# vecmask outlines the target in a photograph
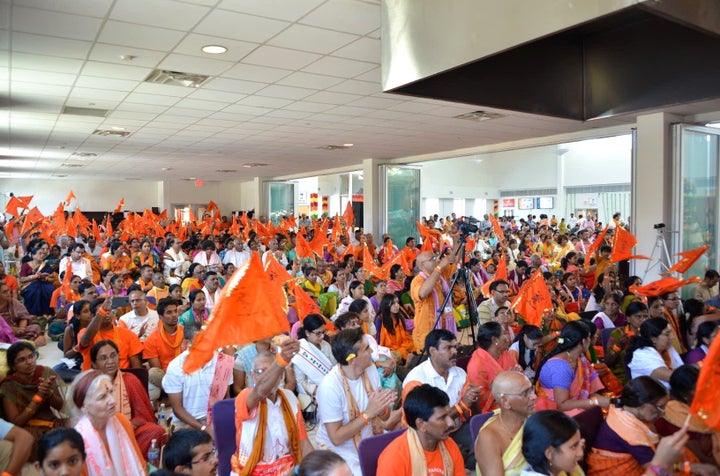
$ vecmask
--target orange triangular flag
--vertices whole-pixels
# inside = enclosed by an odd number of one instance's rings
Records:
[[[432,241],[432,237],[427,236],[424,240],[420,249],[420,252],[434,252],[433,247]]]
[[[219,215],[219,208],[215,202],[211,200],[210,200],[206,208],[206,212],[211,213],[211,215],[213,211],[217,211]]]
[[[374,261],[370,253],[367,245],[364,242],[362,245],[362,268],[365,269],[368,273],[372,273],[374,274],[376,266]]]
[[[343,253],[341,257],[341,259],[344,259],[345,256],[350,255],[354,256],[355,252],[355,247],[350,243],[349,242]]]
[[[296,244],[295,249],[298,257],[313,257],[313,250],[304,235],[305,233],[305,227],[296,235]]]
[[[67,266],[61,283],[62,292],[64,295],[67,302],[71,302],[73,299],[73,292],[70,286],[72,275],[73,270],[70,261],[70,257],[66,258],[62,258],[68,260]]]
[[[505,257],[505,253],[503,252],[498,263],[496,268],[496,272],[493,279],[489,280],[481,286],[481,291],[484,296],[490,298],[490,286],[492,282],[502,280],[507,281],[507,265]]]
[[[498,240],[503,240],[505,236],[503,231],[499,224],[497,219],[493,214],[489,214],[489,220],[492,224],[493,230]]]
[[[92,221],[92,234],[94,237],[97,243],[100,244],[102,243],[102,238],[97,224],[94,218]]]
[[[352,202],[348,201],[344,212],[342,216],[343,221],[346,223],[347,230],[352,230],[355,220],[354,212],[352,206]]]
[[[73,218],[76,224],[79,226],[85,231],[90,227],[90,223],[88,219],[84,216],[79,207],[76,207],[75,212],[74,210]]]
[[[584,268],[589,268],[591,259],[604,242],[608,229],[607,225],[603,230],[596,238],[591,244],[586,251],[586,254],[584,264]]]
[[[328,245],[329,247],[330,243],[328,240],[327,236],[323,233],[321,228],[316,227],[313,238],[309,244],[310,248],[319,256],[322,257],[324,254],[324,246]]]
[[[702,363],[696,385],[693,399],[690,409],[690,414],[696,417],[706,426],[712,428],[716,432],[720,431],[720,412],[717,408],[718,401],[720,398],[720,339],[713,339],[706,356]]]
[[[268,275],[271,281],[277,285],[281,286],[285,283],[293,278],[287,270],[280,264],[272,253],[269,253],[265,265],[265,271]]]
[[[112,236],[114,232],[113,230],[111,217],[112,216],[108,215],[106,220],[106,224],[105,226],[106,230],[105,233],[107,238],[110,239]]]
[[[674,272],[685,273],[710,247],[710,245],[706,245],[690,250],[678,253],[675,255],[683,257],[663,274],[669,274]]]
[[[530,324],[540,327],[542,322],[542,318],[544,314],[553,310],[553,305],[551,297],[542,273],[542,269],[538,269],[526,283],[522,287],[512,303],[511,308],[518,313],[526,324]]]
[[[121,198],[116,208],[113,212],[113,214],[115,214],[120,213],[125,206],[125,202],[124,198]]]
[[[265,272],[258,253],[253,253],[250,260],[237,269],[224,287],[207,322],[195,338],[183,367],[184,372],[189,374],[199,369],[212,359],[216,349],[230,345],[242,345],[283,333],[287,333],[290,329],[287,317],[282,309],[284,302],[287,307],[287,299],[281,286],[272,282]]]
[[[64,199],[64,204],[69,205],[72,200],[76,198],[76,197],[73,190],[70,190],[70,191],[65,200]]]
[[[24,203],[14,196],[11,196],[7,203],[4,211],[14,217],[18,217],[20,212],[19,213],[18,208],[26,208]]]
[[[301,321],[310,314],[318,314],[322,315],[322,312],[317,304],[296,281],[291,281],[288,286],[289,291],[295,298],[295,307],[299,320]]]
[[[681,280],[675,277],[668,277],[657,280],[642,286],[637,286],[633,285],[628,288],[630,292],[637,295],[647,297],[660,296],[674,291],[688,284],[700,282],[700,277],[694,276],[685,280]]]
[[[237,217],[234,213],[232,216],[232,223],[228,231],[231,235],[239,236],[240,234],[240,229],[239,224],[237,220]]]
[[[194,224],[196,221],[197,223],[197,218],[194,212],[192,207],[189,207],[188,210],[189,223]]]
[[[25,220],[22,227],[21,234],[23,234],[30,229],[31,229],[33,225],[37,224],[43,220],[44,220],[44,217],[37,207],[33,207],[25,216]]]
[[[17,196],[17,199],[23,204],[25,209],[28,209],[32,200],[34,196],[35,195],[30,195],[32,196]]]
[[[612,253],[610,259],[612,263],[632,259],[648,259],[650,258],[640,255],[632,255],[632,249],[637,245],[637,241],[636,237],[621,227],[617,227],[613,238]]]

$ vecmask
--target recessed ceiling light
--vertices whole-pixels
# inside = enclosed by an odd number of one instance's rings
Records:
[[[168,171],[173,169],[170,167],[164,167],[160,170],[164,171]]]
[[[353,144],[331,145],[333,144],[329,145],[326,145],[318,147],[321,149],[333,151],[334,150],[342,150],[347,149],[353,146]]]
[[[242,165],[242,167],[247,168],[263,167],[269,165],[265,163],[246,163]]]
[[[227,48],[223,46],[219,45],[206,45],[201,48],[201,49],[204,53],[213,54],[221,54],[226,52]]]
[[[342,147],[352,147],[355,145],[352,143],[346,143],[342,145],[344,146]]]

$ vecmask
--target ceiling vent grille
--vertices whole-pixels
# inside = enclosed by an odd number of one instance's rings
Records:
[[[265,163],[245,163],[247,164],[243,164],[244,169],[245,168],[249,168],[262,167],[269,165]]]
[[[61,167],[68,168],[78,168],[85,167],[85,164],[71,163],[63,163],[62,162]]]
[[[157,84],[171,85],[184,87],[197,88],[199,87],[208,80],[210,76],[198,74],[165,70],[157,69],[151,72],[145,80],[147,82]]]
[[[479,122],[500,118],[505,116],[503,114],[491,112],[487,112],[481,110],[455,116],[454,118],[474,121]]]
[[[346,145],[323,145],[325,146],[320,146],[319,149],[328,150],[328,151],[341,150],[348,149],[352,146]]]
[[[80,159],[85,158],[96,157],[97,155],[96,153],[86,152],[75,152],[71,154],[73,157],[82,158]]]
[[[62,114],[75,115],[97,117],[106,117],[109,112],[109,109],[88,108],[80,107],[65,106],[62,111]]]
[[[95,135],[104,136],[110,136],[127,137],[132,134],[131,133],[130,131],[114,130],[105,130],[97,129],[91,134]]]

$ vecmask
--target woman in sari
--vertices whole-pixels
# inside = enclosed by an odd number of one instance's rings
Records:
[[[202,325],[209,318],[209,310],[206,306],[206,297],[202,289],[195,289],[190,292],[189,295],[190,308],[181,314],[178,320],[178,324],[184,326],[191,322],[196,322]]]
[[[0,285],[0,314],[3,322],[0,326],[0,341],[7,343],[11,343],[18,339],[24,339],[34,341],[37,346],[42,346],[46,344],[43,331],[39,325],[31,323],[32,316],[21,302],[11,297],[9,288],[7,284],[3,282]]]
[[[59,377],[48,367],[37,365],[38,353],[33,345],[25,341],[20,341],[11,345],[7,352],[7,359],[10,370],[8,375],[0,384],[0,393],[5,419],[13,424],[30,432],[35,439],[35,444],[43,434],[57,426],[61,426],[63,422],[54,415],[53,410],[63,410],[64,402],[58,386]],[[32,454],[35,455],[37,445],[34,445]]]
[[[692,364],[701,363],[705,358],[709,350],[710,345],[718,333],[719,325],[717,321],[705,321],[698,326],[695,338],[696,336],[695,348],[689,352],[685,357],[685,364]]]
[[[119,241],[114,241],[110,247],[110,255],[107,256],[102,260],[101,265],[102,270],[111,270],[113,274],[122,276],[124,280],[124,287],[127,288],[133,283],[133,278],[132,274],[138,269],[132,259],[128,256],[124,254],[125,249],[123,243]]]
[[[602,301],[604,310],[595,315],[592,320],[598,329],[606,329],[624,326],[626,323],[626,317],[620,310],[622,301],[619,294],[611,293],[605,295]]]
[[[649,318],[647,306],[643,303],[639,301],[633,301],[628,306],[626,310],[626,316],[627,324],[622,327],[616,327],[611,333],[605,351],[605,363],[622,384],[627,380],[625,368],[625,355],[630,346],[631,338],[639,334],[641,325]]]
[[[182,289],[182,295],[186,297],[188,296],[190,291],[197,289],[200,290],[203,286],[202,277],[205,271],[204,265],[197,263],[192,263],[186,273],[181,285]]]
[[[323,285],[319,282],[316,268],[309,266],[305,266],[302,268],[304,277],[301,283],[301,287],[310,293],[317,299],[322,313],[327,317],[334,315],[337,308],[337,294],[330,292],[324,292]]]
[[[538,367],[536,383],[536,392],[538,397],[536,401],[536,410],[556,409],[572,416],[595,406],[609,407],[609,399],[596,393],[604,388],[597,373],[587,361],[584,355],[591,344],[591,335],[588,327],[580,322],[574,321],[567,324],[563,329],[557,341],[557,345]]]
[[[108,376],[112,380],[113,392],[116,411],[124,415],[132,426],[137,443],[143,456],[147,458],[147,452],[153,440],[157,440],[159,448],[167,442],[167,431],[156,423],[154,412],[147,390],[136,376],[128,372],[120,372],[119,367],[119,357],[117,344],[110,340],[103,340],[93,345],[90,352],[90,356],[93,368]]]
[[[73,384],[72,393],[72,401],[81,414],[75,429],[82,435],[87,455],[87,475],[92,476],[144,476],[146,472],[146,464],[133,433],[132,425],[125,415],[117,411],[116,398],[113,394],[113,383],[109,376],[93,369],[80,374]]]
[[[477,403],[480,413],[485,413],[498,408],[491,391],[491,385],[496,376],[500,373],[507,370],[520,370],[517,361],[512,354],[507,351],[510,342],[499,323],[491,321],[479,327],[477,333],[477,342],[479,347],[473,352],[467,367],[467,378],[470,385],[481,388]]]
[[[390,349],[398,365],[402,365],[408,362],[408,356],[416,351],[411,335],[406,328],[405,323],[406,314],[402,311],[398,297],[393,294],[386,294],[382,299],[379,308],[379,315],[381,319],[380,344]]]
[[[333,356],[330,345],[325,339],[327,332],[325,319],[320,314],[309,314],[304,320],[298,332],[300,350],[291,361],[297,382],[298,398],[304,411],[315,411],[315,408],[309,408],[314,402],[318,387],[324,376],[328,374],[332,368],[337,362]]]
[[[135,265],[139,270],[143,265],[148,265],[152,267],[154,271],[160,271],[160,265],[158,260],[156,256],[152,251],[152,244],[150,240],[146,239],[141,242],[139,251],[133,255],[133,261]]]
[[[664,436],[673,434],[685,425],[695,393],[700,370],[696,365],[683,365],[674,371],[670,379],[670,399],[661,418],[655,422],[658,434]],[[720,465],[720,432],[708,427],[697,415],[690,416],[688,432],[689,439],[686,446],[700,462],[716,465]]]
[[[81,329],[86,328],[89,324],[93,316],[91,309],[91,302],[86,300],[81,300],[73,303],[73,316],[69,321],[64,331],[63,336],[62,348],[65,359],[60,363],[52,368],[65,382],[70,382],[81,372],[83,358],[77,347],[78,341],[78,335]],[[67,361],[73,361],[74,365],[68,365]]]
[[[577,276],[573,273],[566,272],[561,278],[562,288],[560,296],[564,304],[564,308],[566,312],[574,312],[578,313],[584,311],[587,301],[591,294],[586,289],[579,286]]]
[[[649,318],[641,325],[639,334],[632,338],[630,347],[627,353],[627,363],[630,373],[630,378],[636,378],[642,376],[650,376],[660,381],[669,390],[669,380],[673,370],[683,365],[683,361],[672,346],[673,333],[670,324],[663,317]]]
[[[543,337],[542,331],[538,327],[531,325],[525,324],[515,338],[515,341],[511,345],[508,352],[514,356],[526,377],[531,380],[535,378],[536,353]]]
[[[20,271],[20,285],[21,289],[20,293],[25,303],[29,313],[36,316],[49,315],[53,314],[50,305],[51,298],[57,283],[57,275],[50,266],[44,262],[49,253],[49,247],[47,242],[43,240],[39,240],[30,243],[29,248],[29,252],[30,260],[23,262]]]

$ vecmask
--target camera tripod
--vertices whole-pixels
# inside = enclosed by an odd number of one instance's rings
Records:
[[[665,224],[658,224],[654,226],[657,232],[655,244],[643,276],[643,282],[645,282],[647,276],[650,271],[656,268],[659,268],[659,274],[664,274],[670,269],[671,263],[670,255],[664,234],[665,232]],[[671,231],[667,233],[677,233]]]

